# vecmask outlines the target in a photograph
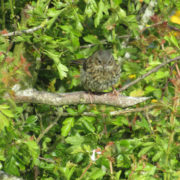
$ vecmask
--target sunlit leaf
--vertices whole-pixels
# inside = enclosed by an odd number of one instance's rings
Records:
[[[102,14],[105,7],[103,2],[104,1],[100,0],[98,4],[98,8],[96,17],[94,21],[95,27],[97,27],[100,23],[101,20],[103,16],[103,14]]]
[[[12,156],[14,155],[10,156],[6,159],[4,168],[7,173],[10,174],[17,176],[19,176],[20,175],[19,170],[17,164],[17,162],[14,156]]]
[[[63,125],[61,129],[61,132],[62,136],[67,136],[71,129],[74,125],[74,118],[72,117],[68,117],[70,118],[66,118],[63,122]]]
[[[139,97],[144,95],[144,91],[142,89],[138,89],[133,91],[130,93],[130,96],[135,97]]]
[[[28,148],[29,152],[33,159],[34,162],[39,156],[39,147],[37,143],[38,142],[32,141],[34,140],[31,140],[23,142],[28,146]]]
[[[95,132],[95,128],[92,124],[92,123],[89,122],[84,119],[81,120],[84,126],[91,132]]]
[[[0,131],[4,129],[4,127],[10,126],[9,125],[9,119],[1,113],[0,114],[0,125],[1,123],[0,127]]]
[[[73,145],[80,145],[84,142],[85,138],[84,137],[77,134],[76,136],[67,137],[65,141],[68,143],[72,144]]]
[[[68,68],[64,65],[60,63],[58,63],[57,68],[59,73],[60,79],[62,79],[67,76]]]
[[[138,154],[138,157],[140,157],[145,154],[149,152],[153,147],[154,146],[147,146],[149,147],[142,148]]]
[[[101,169],[95,168],[92,170],[92,172],[90,176],[90,178],[95,179],[102,178],[105,174],[106,172]]]
[[[8,117],[13,118],[14,116],[13,112],[11,110],[5,109],[1,109],[0,111],[5,115]]]
[[[87,42],[95,44],[98,44],[100,42],[97,37],[97,36],[92,35],[88,35],[83,38],[86,42]]]

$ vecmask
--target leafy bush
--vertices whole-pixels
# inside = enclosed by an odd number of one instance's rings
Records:
[[[86,58],[99,49],[113,49],[114,57],[122,63],[122,74],[116,88],[119,88],[164,62],[179,55],[179,3],[170,0],[156,2],[152,0],[137,1],[99,0],[73,0],[55,1],[41,0],[36,2],[32,0],[16,2],[12,0],[7,1],[1,0],[0,19],[1,28],[0,45],[0,91],[1,95],[0,104],[0,168],[7,173],[27,179],[39,179],[43,180],[62,179],[84,179],[88,180],[97,179],[163,179],[167,180],[180,178],[179,145],[180,122],[178,118],[180,113],[180,78],[179,63],[170,63],[126,90],[122,93],[129,96],[151,96],[153,99],[125,111],[121,108],[101,105],[85,105],[81,104],[75,105],[66,105],[59,107],[29,103],[16,104],[15,95],[18,87],[25,89],[32,87],[37,89],[55,93],[72,92],[82,90],[79,80],[79,67],[71,64],[72,60]],[[8,32],[13,32],[17,35],[6,36]],[[112,111],[118,113],[120,110],[123,114],[112,115]],[[28,29],[32,32],[22,31]]]

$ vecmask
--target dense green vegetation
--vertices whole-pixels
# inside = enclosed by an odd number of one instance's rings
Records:
[[[120,88],[164,62],[180,55],[179,31],[180,17],[180,3],[176,0],[158,0],[156,4],[154,0],[69,0],[35,0],[7,1],[1,0],[0,7],[0,122],[0,169],[8,174],[18,176],[24,179],[57,180],[71,180],[78,179],[91,180],[112,179],[153,180],[158,179],[175,180],[180,178],[180,69],[179,61],[170,63],[127,89],[121,93],[127,96],[142,96],[151,97],[151,99],[143,103],[130,107],[129,112],[125,112],[123,108],[110,106],[90,104],[66,105],[58,107],[45,104],[25,103],[16,103],[15,98],[17,83],[23,89],[34,88],[40,91],[46,91],[54,93],[74,92],[83,90],[79,78],[79,66],[70,63],[76,59],[86,58],[99,49],[113,49],[114,56],[117,60],[122,62],[122,74],[116,88]],[[112,115],[111,111],[116,112],[120,111],[119,115]],[[14,35],[6,34],[14,31]],[[29,32],[23,32],[23,30],[32,30]]]

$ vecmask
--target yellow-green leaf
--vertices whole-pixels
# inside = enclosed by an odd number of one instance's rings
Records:
[[[141,89],[137,89],[133,91],[130,93],[130,96],[135,97],[139,97],[144,95],[144,91]]]

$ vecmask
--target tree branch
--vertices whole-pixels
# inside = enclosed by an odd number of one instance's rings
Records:
[[[6,37],[20,35],[24,34],[33,33],[33,32],[38,30],[44,27],[45,26],[40,25],[39,26],[29,29],[26,30],[16,31],[4,34],[1,34],[1,36]]]
[[[17,92],[15,92],[14,99],[17,103],[24,103],[24,102],[45,104],[57,106],[67,105],[86,104],[100,104],[116,106],[121,107],[128,107],[145,101],[150,98],[148,97],[129,97],[121,95],[114,95],[111,93],[107,93],[99,95],[95,94],[90,94],[84,91],[68,93],[53,93],[42,91],[38,91],[34,89],[28,89],[24,90],[21,90]],[[5,98],[9,98],[9,94],[8,96],[6,93]]]
[[[180,60],[180,56],[177,57],[173,59],[167,60],[169,61],[164,62],[151,70],[145,74],[141,76],[135,80],[124,86],[117,91],[120,92],[121,92],[125,90],[131,86],[137,83],[148,76],[155,72],[156,72],[161,68],[167,64],[172,62],[175,61]]]
[[[128,107],[145,101],[150,98],[148,97],[129,97],[120,95],[116,96],[111,93],[107,93],[99,95],[97,94],[90,94],[86,92],[80,91],[81,92],[63,93],[53,93],[42,91],[41,92],[34,89],[25,89],[27,90],[22,90],[15,92],[14,101],[19,102],[24,103],[22,102],[37,103],[53,105],[58,106],[63,105],[90,104],[100,104],[116,106],[121,107]],[[148,76],[153,73],[158,71],[161,68],[167,64],[174,61],[180,60],[180,56],[177,57],[169,60],[161,64],[135,80],[121,88],[119,91],[120,92],[126,89],[140,81]],[[9,98],[9,94],[8,96],[6,93],[5,98]]]

